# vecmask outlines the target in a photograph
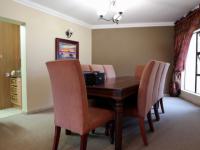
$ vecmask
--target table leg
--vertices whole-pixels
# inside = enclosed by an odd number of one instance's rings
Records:
[[[116,116],[115,121],[115,150],[122,150],[122,127],[123,111],[123,102],[121,101],[116,101],[115,106],[115,118]]]

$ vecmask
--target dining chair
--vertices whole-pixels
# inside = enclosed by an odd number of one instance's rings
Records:
[[[165,65],[165,64],[159,61],[157,61],[159,64],[158,70],[156,76],[155,85],[154,83],[154,88],[155,92],[153,94],[153,98],[154,102],[152,103],[154,103],[153,107],[154,109],[154,113],[157,121],[161,120],[160,119],[159,110],[158,112],[159,104],[158,97],[159,93],[159,89],[161,82],[161,78]]]
[[[54,110],[55,124],[55,132],[54,137],[53,150],[57,150],[59,141],[61,128],[64,128],[76,133],[80,134],[81,138],[80,146],[80,150],[86,150],[87,144],[88,135],[89,131],[107,123],[108,122],[113,120],[114,116],[113,111],[100,108],[96,108],[90,107],[88,105],[86,87],[82,73],[81,67],[79,61],[80,60],[61,60],[57,61],[46,62],[51,82],[52,91],[53,95]]]
[[[155,116],[157,121],[161,120],[160,119],[159,113],[158,108],[159,110],[159,105],[160,105],[162,113],[164,113],[164,107],[163,102],[164,92],[165,80],[170,63],[169,65],[169,63],[165,63],[165,62],[160,61],[158,62],[162,64],[159,66],[159,70],[156,78],[157,79],[155,85],[156,83],[156,89],[159,91],[155,92],[154,98],[155,102],[155,103],[153,107]],[[135,75],[138,79],[142,79],[141,78],[145,65],[137,65],[135,71]],[[158,88],[159,85],[159,90]]]
[[[140,80],[144,69],[145,67],[145,65],[136,65],[135,71],[135,75],[134,76]]]
[[[99,71],[97,72],[105,73],[103,65],[97,64],[94,64],[90,65],[92,71]]]
[[[151,114],[151,109],[154,103],[153,95],[156,91],[154,87],[156,79],[156,75],[159,67],[159,63],[157,61],[151,60],[153,61],[148,62],[144,69],[140,82],[138,91],[137,104],[135,107],[127,108],[124,109],[124,115],[126,116],[130,116],[135,117],[138,119],[139,123],[140,131],[143,141],[145,145],[148,145],[148,143],[145,131],[145,129],[144,122],[146,115],[148,120],[149,126],[151,131],[154,131]]]
[[[81,64],[82,71],[88,72],[92,72],[91,71],[90,65],[86,64]]]
[[[116,75],[113,65],[103,65],[104,70],[106,79],[109,78],[115,78],[116,76]]]
[[[164,110],[163,100],[164,94],[164,90],[166,78],[167,74],[170,64],[165,62],[161,62],[164,64],[164,68],[161,76],[160,86],[159,87],[158,100],[159,100],[162,112],[162,113],[166,112]]]
[[[165,82],[167,74],[170,64],[165,62],[161,62],[161,61],[159,62],[160,64],[159,70],[157,78],[158,80],[156,81],[159,81],[158,93],[154,103],[155,103],[154,106],[154,110],[157,122],[158,121],[160,120],[159,111],[158,113],[159,103],[161,108],[162,113],[166,112],[164,110],[163,100],[164,94],[164,92]]]

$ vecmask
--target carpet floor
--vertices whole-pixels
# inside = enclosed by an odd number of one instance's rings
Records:
[[[160,115],[161,118],[159,122],[154,121],[155,132],[150,132],[147,123],[146,124],[147,138],[148,136],[149,146],[144,146],[140,135],[137,120],[133,119],[125,119],[123,126],[123,149],[126,150],[200,150],[200,107],[194,105],[178,98],[173,98],[167,97],[163,99],[166,113]],[[26,115],[22,114],[0,119],[0,150],[51,150],[53,138],[54,129],[53,118],[53,114],[51,110],[46,112]],[[88,142],[87,150],[113,150],[114,146],[109,143],[108,137],[104,136],[104,128],[99,128],[96,130],[96,134],[90,134]],[[80,137],[74,134],[66,136],[64,130],[62,130],[59,146],[59,150],[79,150],[79,145]]]

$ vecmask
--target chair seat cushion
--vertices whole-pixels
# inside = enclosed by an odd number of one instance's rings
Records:
[[[90,130],[94,129],[98,127],[100,126],[98,125],[102,125],[108,122],[109,121],[114,120],[114,112],[111,110],[99,108],[91,107],[89,107],[89,122]]]

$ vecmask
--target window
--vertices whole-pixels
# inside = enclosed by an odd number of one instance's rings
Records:
[[[186,60],[184,76],[184,86],[183,86],[185,90],[193,93],[200,94],[200,31],[196,31],[198,32],[194,32],[194,33],[191,40],[188,53]]]

